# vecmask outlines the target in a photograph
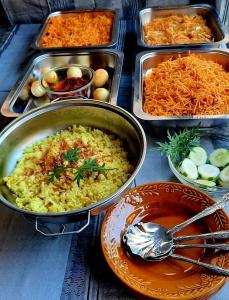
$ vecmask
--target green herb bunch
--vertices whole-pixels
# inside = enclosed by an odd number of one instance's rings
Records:
[[[161,152],[161,153],[167,155],[165,156],[170,156],[172,162],[176,165],[177,161],[181,160],[188,156],[189,152],[195,147],[200,145],[200,130],[199,126],[197,126],[190,129],[186,128],[178,133],[171,135],[168,129],[167,134],[168,141],[163,143],[162,142],[158,142],[156,143],[160,146],[156,148]]]
[[[52,171],[48,173],[49,181],[52,182],[56,179],[59,179],[61,174],[65,172],[67,168],[76,168],[76,164],[79,159],[80,155],[79,150],[75,147],[71,149],[68,152],[63,155],[63,160],[68,162],[67,166],[61,165],[63,166],[55,166]],[[105,167],[105,163],[101,165],[97,165],[96,160],[97,159],[87,159],[83,164],[83,165],[76,170],[74,180],[76,180],[78,186],[80,185],[80,181],[89,174],[97,172],[100,173],[100,174],[113,169],[106,169]]]
[[[104,173],[106,171],[111,170],[113,169],[106,169],[105,167],[105,163],[100,166],[96,164],[96,159],[90,159],[86,161],[85,161],[83,165],[76,171],[75,176],[76,174],[75,179],[79,187],[80,181],[81,179],[89,173],[96,173],[94,172]]]

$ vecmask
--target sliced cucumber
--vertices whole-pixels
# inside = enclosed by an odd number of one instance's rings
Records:
[[[212,181],[201,179],[197,180],[195,180],[196,183],[210,187],[216,186],[216,183],[213,181]]]
[[[219,149],[214,150],[210,155],[209,159],[211,164],[217,167],[222,167],[226,166],[229,162],[229,151],[223,148],[219,148]]]
[[[201,147],[194,147],[192,151],[190,152],[189,157],[194,163],[197,166],[204,164],[207,162],[207,155],[206,150]]]
[[[219,168],[215,166],[208,164],[204,164],[198,167],[198,171],[202,179],[211,180],[209,181],[214,181],[219,176],[220,172]]]
[[[229,166],[226,167],[221,171],[219,176],[220,184],[223,185],[227,185],[225,186],[229,185]]]
[[[220,180],[219,181],[219,185],[223,186],[224,187],[229,187],[229,182],[224,182]]]
[[[198,173],[196,165],[193,162],[193,161],[187,158],[185,158],[182,162],[181,167],[180,165],[180,170],[183,175],[191,179],[197,179],[198,177]]]

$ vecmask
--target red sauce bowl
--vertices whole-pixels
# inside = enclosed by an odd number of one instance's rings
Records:
[[[92,85],[94,74],[94,70],[89,67],[76,64],[68,65],[51,69],[46,73],[44,75],[41,81],[42,86],[45,90],[50,100],[54,100],[58,98],[75,97],[75,96],[79,97],[81,96],[85,98],[90,98],[91,93],[92,89]],[[68,77],[67,72],[70,67],[79,67],[82,73],[82,77]],[[57,79],[55,83],[50,83],[45,80],[51,72],[55,72],[57,76]]]

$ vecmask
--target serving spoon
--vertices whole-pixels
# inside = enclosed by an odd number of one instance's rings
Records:
[[[180,242],[192,240],[197,239],[228,239],[229,237],[229,231],[225,230],[226,231],[209,232],[211,233],[202,234],[192,235],[187,236],[183,236],[173,237],[173,241],[176,242]]]
[[[174,248],[174,241],[178,241],[180,237],[176,238],[173,238],[173,234],[179,231],[192,223],[217,211],[218,210],[223,208],[229,204],[229,193],[226,193],[222,198],[222,200],[207,208],[195,215],[191,218],[179,224],[168,230],[167,228],[158,224],[150,222],[145,223],[141,222],[133,225],[129,225],[126,230],[123,236],[123,242],[125,247],[130,254],[136,255],[140,257],[145,260],[160,260],[170,256],[176,259],[180,259],[185,260],[190,262],[191,259],[180,256],[173,254],[174,249],[177,245]],[[220,233],[211,233],[203,235],[197,235],[194,237],[201,237],[205,236],[207,238],[220,238]],[[194,239],[193,236],[189,236],[189,239]],[[224,234],[221,238],[225,238],[225,231]],[[192,263],[196,263],[196,261],[192,260]],[[197,262],[202,264],[206,265],[205,263]],[[184,241],[186,237],[182,237]]]

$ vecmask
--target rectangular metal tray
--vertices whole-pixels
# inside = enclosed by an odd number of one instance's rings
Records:
[[[7,117],[17,117],[36,107],[44,104],[40,98],[33,97],[31,93],[27,102],[20,99],[20,94],[25,86],[29,83],[31,76],[35,79],[40,79],[42,75],[42,71],[56,67],[60,67],[69,64],[78,64],[90,66],[93,69],[103,68],[106,69],[109,75],[108,87],[110,92],[109,100],[108,102],[114,105],[117,105],[117,98],[122,68],[123,58],[123,53],[117,50],[111,49],[100,49],[96,50],[80,51],[58,53],[52,52],[36,56],[31,60],[19,78],[17,82],[7,97],[2,106],[1,110],[1,114]]]
[[[60,50],[64,51],[68,50],[79,49],[97,49],[107,47],[105,48],[110,48],[114,47],[117,43],[118,41],[119,21],[119,14],[118,10],[104,9],[85,10],[80,9],[82,10],[67,10],[57,11],[50,14],[49,14],[44,23],[41,29],[41,30],[35,38],[34,43],[33,41],[32,47],[37,50],[49,51]],[[106,44],[89,46],[85,46],[65,47],[59,47],[45,48],[39,47],[39,42],[48,24],[53,17],[61,15],[73,15],[78,13],[80,12],[112,12],[114,15],[113,25],[112,32],[112,37],[110,42]]]
[[[202,47],[217,47],[221,45],[229,42],[228,33],[224,27],[216,11],[212,6],[204,4],[197,4],[199,5],[182,6],[162,8],[146,8],[139,11],[139,15],[137,25],[137,39],[138,45],[144,47],[152,49],[166,49],[177,48]],[[203,17],[206,21],[207,26],[212,30],[214,37],[214,42],[210,43],[175,44],[157,45],[150,45],[144,42],[144,33],[143,26],[151,21],[156,18],[161,17],[169,16],[174,14],[199,15]]]
[[[134,85],[134,89],[133,112],[136,117],[142,120],[149,122],[153,125],[157,127],[178,127],[193,126],[198,125],[201,121],[201,127],[222,126],[229,126],[229,115],[206,115],[184,116],[154,116],[144,112],[142,107],[143,101],[143,80],[147,73],[154,69],[158,64],[171,58],[178,57],[179,55],[182,57],[194,53],[213,60],[222,65],[229,73],[229,49],[194,49],[190,50],[182,49],[175,49],[171,50],[165,50],[145,51],[138,54],[136,58],[135,71]]]

